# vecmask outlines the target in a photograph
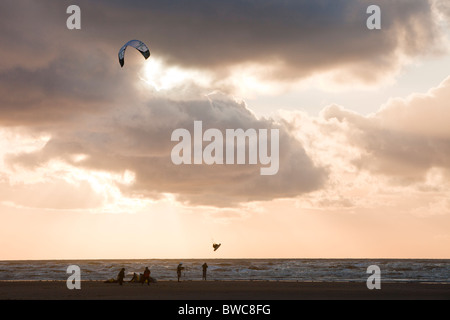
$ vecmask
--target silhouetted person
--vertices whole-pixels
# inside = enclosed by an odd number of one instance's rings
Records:
[[[206,262],[202,265],[203,273],[203,280],[206,280],[207,278],[207,270],[208,266]]]
[[[121,285],[123,284],[123,282],[125,275],[125,268],[122,268],[119,273],[118,276],[117,280],[120,286]]]
[[[139,274],[135,273],[134,272],[132,279],[128,282],[138,282],[139,280]]]
[[[150,276],[151,272],[147,266],[144,271],[144,273],[142,277],[142,278],[141,282],[143,286],[146,280],[149,286],[150,280]]]
[[[181,271],[184,270],[184,266],[183,268],[182,263],[180,263],[177,267],[177,274],[178,282],[180,282],[181,275]]]

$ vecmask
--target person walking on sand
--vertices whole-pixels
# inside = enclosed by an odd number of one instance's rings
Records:
[[[185,269],[182,265],[184,264],[182,263],[180,263],[177,267],[177,274],[178,282],[180,282],[181,275],[181,271]]]
[[[148,286],[150,282],[150,276],[151,272],[147,266],[144,271],[143,276],[141,281],[142,285],[147,281]]]
[[[125,268],[122,268],[119,273],[118,276],[117,280],[120,286],[121,285],[123,284],[123,282],[125,275]]]
[[[206,262],[202,265],[203,273],[203,280],[207,280],[207,270],[208,266]]]

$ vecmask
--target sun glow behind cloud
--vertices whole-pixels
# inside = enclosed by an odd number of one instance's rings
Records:
[[[195,70],[186,69],[181,67],[168,65],[162,60],[153,57],[146,61],[142,69],[139,78],[149,86],[157,91],[161,91],[170,90],[183,85],[188,82],[193,83],[199,86],[208,86],[212,81],[210,76],[206,72],[202,72]]]
[[[35,167],[29,167],[18,164],[11,164],[8,160],[9,156],[16,154],[28,154],[41,151],[52,138],[47,135],[34,136],[16,132],[11,129],[1,129],[0,134],[0,188],[10,196],[8,200],[0,199],[0,203],[7,206],[18,208],[38,208],[56,210],[71,208],[72,211],[82,211],[87,210],[92,213],[117,213],[126,212],[130,213],[137,212],[154,202],[149,199],[127,197],[122,194],[120,186],[128,187],[135,182],[135,173],[127,169],[121,173],[117,173],[87,169],[82,167],[82,163],[90,157],[84,154],[74,154],[67,157],[74,163],[72,164],[60,159],[55,159]],[[72,199],[62,199],[61,196],[74,197],[70,190],[74,190],[88,198],[96,199],[89,205],[80,202],[78,207],[73,205]],[[64,202],[72,204],[66,206]]]

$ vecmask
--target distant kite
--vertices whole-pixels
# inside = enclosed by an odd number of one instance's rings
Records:
[[[222,244],[215,244],[214,242],[213,247],[215,252],[221,245]]]
[[[143,55],[146,60],[150,57],[150,51],[148,47],[141,41],[137,40],[132,40],[128,42],[120,49],[118,54],[121,67],[122,67],[124,66],[124,62],[125,52],[128,46],[130,46],[136,49]]]

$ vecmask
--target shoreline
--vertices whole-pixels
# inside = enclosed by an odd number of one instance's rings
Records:
[[[102,280],[94,281],[81,281],[81,290],[68,290],[64,280],[29,280],[25,281],[11,280],[1,281],[0,282],[0,300],[430,300],[450,300],[450,283],[390,282],[382,282],[380,290],[368,290],[365,282],[304,282],[282,281],[254,281],[238,280],[220,281],[216,280],[202,281],[189,280],[180,282],[168,280],[142,285],[138,283],[132,283],[124,282],[123,287],[115,283],[106,283]]]

